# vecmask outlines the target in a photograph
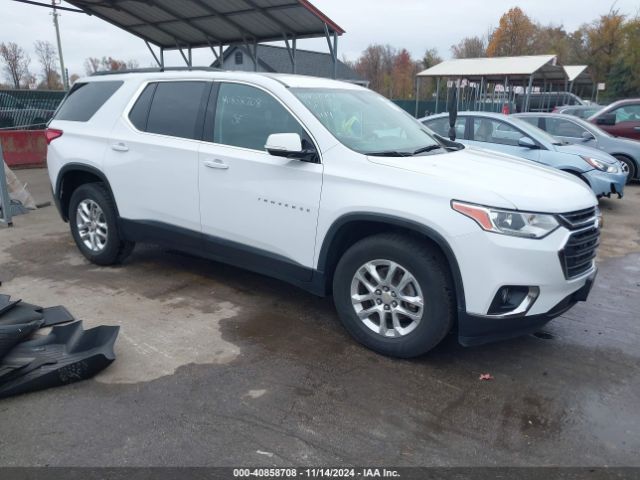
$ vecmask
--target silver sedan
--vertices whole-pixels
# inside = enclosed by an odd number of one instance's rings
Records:
[[[594,125],[579,118],[570,115],[547,113],[522,113],[514,115],[566,142],[583,145],[599,149],[613,156],[621,162],[624,170],[628,172],[627,182],[640,178],[640,141],[613,136]]]

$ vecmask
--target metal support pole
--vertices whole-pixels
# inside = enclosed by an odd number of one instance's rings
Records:
[[[293,74],[296,74],[297,68],[296,58],[297,44],[297,39],[295,35],[292,40],[292,44],[293,64]]]
[[[258,45],[257,41],[254,41],[253,47],[254,53],[254,71],[257,72],[258,70]]]
[[[154,59],[160,68],[162,66],[160,62],[160,60],[151,47],[148,41],[145,40],[145,43],[148,48]]]
[[[420,84],[420,77],[416,75],[416,79],[415,100],[415,118],[419,118],[419,104]]]
[[[505,76],[504,89],[504,102],[502,103],[506,103],[508,106],[508,110],[511,114],[511,110],[509,102],[508,86],[508,76]]]
[[[450,91],[449,84],[449,77],[447,77],[446,82],[446,100],[445,107],[447,110],[448,112],[449,98]]]
[[[440,86],[441,77],[437,77],[436,82],[436,95],[435,112],[436,114],[440,112],[438,110],[439,106]]]
[[[161,48],[160,51],[160,67],[164,72],[164,48]]]
[[[481,78],[480,90],[479,95],[479,100],[481,108],[478,110],[483,111],[484,111],[484,99],[483,99],[485,84],[485,80],[483,75]]]
[[[529,110],[529,106],[531,90],[532,88],[534,75],[530,75],[527,90],[526,89],[525,105],[524,112],[528,112]]]
[[[337,72],[338,60],[337,55],[338,55],[337,51],[338,47],[338,36],[336,32],[334,30],[333,35],[333,51],[334,55],[333,64],[333,78],[336,79],[337,77]]]
[[[0,217],[0,223],[6,224],[10,227],[13,226],[12,219],[12,210],[11,203],[9,195],[5,172],[5,164],[1,144],[0,146],[0,200],[2,204],[2,214]]]
[[[188,66],[190,70],[192,67],[192,48],[190,45],[188,48]]]
[[[69,89],[68,77],[65,68],[60,33],[58,19],[58,15],[57,11],[55,7],[56,5],[55,0],[52,0],[53,12],[52,11],[53,19],[54,27],[55,27],[57,43],[59,59],[61,71],[61,78],[64,89],[67,90]]]

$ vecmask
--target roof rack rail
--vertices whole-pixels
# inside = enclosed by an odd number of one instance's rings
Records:
[[[145,68],[127,69],[118,70],[110,71],[98,71],[91,74],[90,76],[100,76],[120,74],[133,73],[151,73],[155,72],[178,71],[205,71],[220,72],[224,70],[216,67],[201,66],[203,67],[184,67],[166,67],[162,68],[154,67]]]

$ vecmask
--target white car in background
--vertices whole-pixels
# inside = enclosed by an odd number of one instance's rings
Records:
[[[47,129],[49,172],[57,204],[82,254],[99,266],[123,261],[137,241],[158,243],[282,279],[318,295],[332,294],[341,322],[357,340],[381,354],[410,358],[428,352],[456,327],[460,342],[469,345],[531,332],[588,296],[596,271],[594,260],[599,234],[595,196],[584,183],[552,169],[439,139],[384,97],[352,84],[303,76],[193,70],[189,71],[122,73],[78,79]]]

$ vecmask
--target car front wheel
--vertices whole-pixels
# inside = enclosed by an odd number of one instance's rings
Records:
[[[68,219],[72,235],[77,246],[84,256],[93,263],[100,265],[110,265],[122,262],[133,250],[134,243],[122,240],[119,233],[115,205],[110,194],[102,183],[90,183],[79,186],[73,193],[70,200]]]
[[[347,250],[337,265],[334,277],[333,288],[334,301],[342,323],[355,339],[372,350],[385,355],[406,358],[422,355],[437,345],[453,327],[455,316],[455,303],[445,259],[436,249],[417,239],[399,234],[379,234],[360,241]]]

